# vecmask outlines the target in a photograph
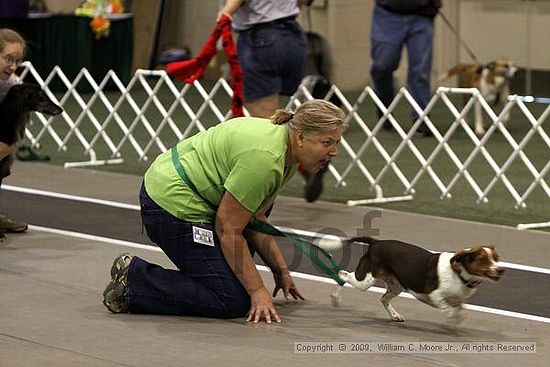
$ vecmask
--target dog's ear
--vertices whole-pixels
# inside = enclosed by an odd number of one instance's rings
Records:
[[[487,245],[489,246],[485,246],[490,249],[492,253],[492,256],[495,261],[499,261],[499,256],[494,245]]]
[[[452,269],[456,272],[460,272],[460,265],[466,258],[471,256],[475,254],[476,250],[471,248],[467,249],[466,249],[455,252],[454,256],[452,257],[450,261]]]
[[[494,61],[489,63],[488,63],[484,66],[488,69],[493,70],[495,68],[496,64],[496,62]]]

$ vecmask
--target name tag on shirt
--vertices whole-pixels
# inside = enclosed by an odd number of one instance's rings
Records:
[[[194,242],[214,247],[215,246],[214,239],[213,231],[206,229],[193,226],[192,226]]]

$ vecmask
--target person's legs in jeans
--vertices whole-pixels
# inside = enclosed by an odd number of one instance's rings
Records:
[[[274,49],[274,44],[278,35],[267,28],[256,30],[249,30],[242,32],[239,37],[237,50],[240,63],[243,70],[243,81],[244,103],[246,108],[252,116],[268,118],[272,115],[279,106],[279,93],[281,89],[281,81],[276,70],[277,64],[277,55]]]
[[[284,59],[280,73],[282,80],[282,86],[279,94],[290,97],[295,93],[300,85],[305,75],[306,70],[307,52],[307,38],[299,23],[293,21],[284,25],[280,31],[282,36],[279,40],[277,46],[279,50],[279,54],[284,55]]]
[[[415,100],[422,109],[426,107],[429,101],[431,92],[430,89],[430,76],[432,64],[433,26],[433,20],[429,18],[420,16],[410,16],[411,20],[407,42],[407,49],[409,62],[407,84],[408,89]],[[413,109],[411,117],[414,122],[418,118],[418,114]],[[424,125],[420,125],[424,128],[421,131],[425,133],[428,131]]]
[[[268,118],[272,116],[279,107],[280,100],[279,95],[291,95],[295,92],[301,81],[305,72],[306,50],[305,46],[306,42],[305,36],[297,22],[287,22],[289,23],[259,27],[241,32],[238,42],[238,57],[243,70],[244,94],[245,106],[252,116]]]
[[[370,72],[375,92],[378,97],[387,108],[394,97],[394,90],[393,73],[399,66],[403,44],[406,32],[406,23],[402,15],[392,13],[375,4],[373,19],[371,29],[371,52],[372,64]],[[382,115],[381,111],[377,109],[377,112],[380,118]]]
[[[218,238],[213,230],[213,225],[188,223],[174,217],[155,204],[142,188],[140,195],[143,223],[151,240],[158,244],[179,270],[166,269],[136,257],[133,258],[129,269],[126,296],[129,311],[133,313],[144,313],[182,315],[192,315],[224,318],[243,317],[250,308],[250,299],[246,291],[228,265],[221,250]],[[213,231],[215,245],[211,246],[195,242],[193,238],[193,226]]]

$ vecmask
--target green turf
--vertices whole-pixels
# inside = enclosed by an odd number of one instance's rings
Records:
[[[376,205],[384,208],[514,226],[520,223],[545,222],[550,220],[549,196],[538,186],[528,198],[526,208],[516,209],[514,199],[500,179],[489,193],[487,203],[477,203],[477,196],[462,174],[451,192],[452,198],[440,199],[441,193],[428,173],[424,172],[415,187],[414,200]],[[344,202],[350,199],[367,199],[375,196],[368,181],[356,165],[345,178],[346,186],[335,187],[335,180],[327,173],[322,200]],[[83,148],[74,131],[66,141],[67,151],[60,151],[48,133],[40,140],[40,152],[51,155],[51,164],[62,165],[68,161],[88,161]],[[128,139],[122,145],[123,164],[93,167],[96,169],[142,175],[150,162],[140,160]],[[540,172],[550,159],[550,149],[539,134],[535,134],[523,150],[536,169]],[[505,174],[521,196],[533,181],[533,177],[518,155]],[[128,102],[123,102],[118,114],[128,128],[138,119],[132,131],[142,149],[152,140]],[[497,165],[502,166],[514,150],[502,134],[497,132],[488,141],[486,149],[495,160]],[[467,169],[483,191],[496,175],[488,162],[480,154]],[[457,175],[457,168],[443,148],[431,165],[445,186]],[[449,146],[463,163],[475,147],[463,128],[458,128],[449,141]],[[508,129],[518,144],[530,130],[530,124],[518,108],[514,107]],[[407,146],[395,161],[410,182],[422,166]],[[372,142],[360,158],[371,174],[376,177],[385,166],[382,156]],[[429,116],[442,134],[446,133],[454,119],[443,103],[438,102]],[[404,195],[405,188],[392,169],[388,169],[381,181],[385,197]],[[352,119],[344,137],[356,153],[366,139],[366,135],[357,123]],[[391,156],[402,141],[395,132],[383,130],[376,137]],[[415,136],[411,140],[426,159],[438,144],[434,138]],[[377,121],[374,103],[368,102],[361,105],[358,113],[372,130]],[[83,94],[83,98],[101,125],[105,122],[109,111],[97,100],[90,104],[90,95]],[[299,197],[303,196],[303,180],[299,177],[294,177],[281,194]],[[406,129],[411,127],[408,104],[402,102],[397,105],[395,115],[401,125]],[[183,132],[191,120],[179,104],[172,112],[173,120]],[[104,129],[117,146],[125,135],[112,118]],[[64,107],[75,121],[82,113],[82,108],[77,105],[75,98],[66,96]],[[162,117],[152,102],[144,114],[155,130],[161,122]],[[97,132],[88,116],[84,116],[79,128],[89,142]],[[351,160],[346,151],[340,146],[339,156],[332,163],[342,174]],[[176,143],[179,138],[165,125],[159,137],[168,149]],[[195,113],[203,99],[191,87],[184,97]],[[165,88],[160,88],[158,95],[161,104],[167,110],[171,109],[174,98]],[[95,146],[98,160],[113,157],[103,138],[99,138],[101,143]],[[56,132],[63,138],[71,131],[61,118],[57,117],[52,122]],[[148,99],[142,88],[138,86],[132,90],[132,95],[139,107]],[[219,120],[208,110],[200,119],[206,127],[213,125]],[[221,95],[215,98],[215,102],[225,114],[229,105],[229,98]],[[528,108],[538,119],[548,105],[528,104]],[[154,143],[146,155],[152,159],[160,152],[160,148]],[[109,92],[106,97],[114,104],[120,99],[120,92]],[[360,93],[345,94],[349,101],[354,102]],[[35,122],[31,129],[34,134],[38,133],[41,124]],[[452,98],[459,110],[463,104],[461,98]],[[550,129],[547,123],[541,127],[548,135]],[[466,118],[473,121],[473,114],[469,113]],[[148,81],[154,89],[155,79]],[[212,86],[204,83],[208,92]],[[195,127],[189,133],[198,131]]]

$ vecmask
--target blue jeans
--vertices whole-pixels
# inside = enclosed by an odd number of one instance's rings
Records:
[[[248,30],[240,32],[237,47],[239,61],[243,70],[244,78],[243,89],[245,102],[249,102],[277,94],[289,96],[295,93],[305,73],[306,59],[306,36],[299,24],[295,20],[282,23],[258,26]]]
[[[421,108],[425,108],[430,98],[430,74],[432,65],[433,25],[433,19],[417,15],[400,14],[394,13],[376,5],[374,9],[371,31],[371,48],[372,66],[370,71],[376,94],[387,108],[395,96],[395,90],[393,80],[393,73],[399,66],[403,45],[407,46],[408,62],[407,89]],[[419,116],[412,112],[413,121]]]
[[[250,307],[250,297],[227,263],[220,247],[219,240],[215,233],[213,224],[203,223],[189,223],[174,217],[156,204],[149,196],[142,185],[140,196],[141,213],[144,226],[150,239],[159,246],[179,270],[166,269],[137,257],[132,258],[129,270],[126,296],[130,313],[141,313],[171,315],[188,315],[221,318],[232,318],[245,316]],[[214,247],[194,242],[192,230],[193,226],[214,231]]]

